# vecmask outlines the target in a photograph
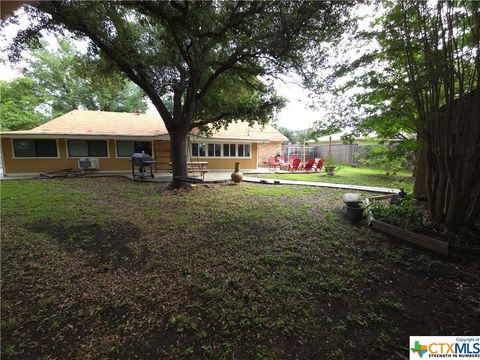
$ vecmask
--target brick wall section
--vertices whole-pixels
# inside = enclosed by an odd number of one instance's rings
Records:
[[[258,144],[258,167],[260,167],[269,166],[263,164],[264,160],[266,163],[268,156],[273,155],[274,157],[277,153],[281,153],[282,147],[282,143],[280,142],[269,142],[271,143],[262,144]]]

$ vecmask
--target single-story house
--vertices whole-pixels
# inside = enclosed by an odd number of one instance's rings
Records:
[[[137,113],[126,113],[74,110],[39,126],[30,130],[1,132],[3,170],[5,175],[23,175],[57,171],[68,168],[79,169],[79,161],[83,159],[92,160],[98,170],[104,172],[113,172],[130,171],[131,165],[130,160],[132,153],[145,151],[155,159],[158,169],[168,169],[170,160],[170,139],[161,116]],[[287,139],[269,124],[264,127],[257,125],[250,127],[246,122],[231,123],[227,129],[222,129],[213,133],[211,137],[202,136],[193,131],[187,142],[187,155],[189,161],[208,161],[208,170],[232,170],[235,162],[240,162],[241,169],[255,169],[265,161],[267,156],[281,151],[281,143]]]

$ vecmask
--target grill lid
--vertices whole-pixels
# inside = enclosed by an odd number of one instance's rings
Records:
[[[152,159],[152,157],[148,154],[143,152],[141,153],[134,153],[132,154],[132,158],[143,158]]]
[[[131,161],[136,164],[150,164],[155,162],[152,157],[148,154],[141,152],[143,153],[133,153],[131,157]]]

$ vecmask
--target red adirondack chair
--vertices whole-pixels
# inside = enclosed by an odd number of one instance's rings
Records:
[[[293,162],[296,158],[297,159],[296,155],[290,155],[289,160],[289,161],[284,163],[284,167],[288,170],[291,170],[293,166]]]
[[[313,159],[311,159],[305,164],[304,169],[307,172],[311,171],[313,166],[315,162],[315,160]]]
[[[269,157],[268,155],[268,160],[269,166],[275,168],[280,167],[280,163],[276,161],[275,162],[275,157],[271,155]]]
[[[324,161],[323,159],[319,159],[315,169],[316,172],[321,171],[323,168]]]
[[[298,158],[294,158],[292,162],[292,165],[290,169],[293,173],[293,171],[298,171],[299,166],[300,164],[300,160]]]
[[[285,157],[284,156],[280,156],[279,159],[279,165],[280,169],[289,169],[290,167],[290,163],[289,163],[285,161]]]

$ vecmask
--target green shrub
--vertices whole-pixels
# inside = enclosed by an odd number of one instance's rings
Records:
[[[415,205],[415,201],[411,196],[407,196],[402,199],[398,205],[383,204],[378,202],[374,202],[370,205],[370,209],[374,215],[375,219],[380,220],[405,229],[414,231],[422,228],[424,224],[424,215],[422,209]]]
[[[395,152],[388,146],[379,144],[369,147],[364,159],[359,159],[358,162],[363,165],[380,168],[385,171],[385,173],[387,176],[391,174],[394,175],[399,171],[406,167],[406,158],[404,154],[400,155]]]

